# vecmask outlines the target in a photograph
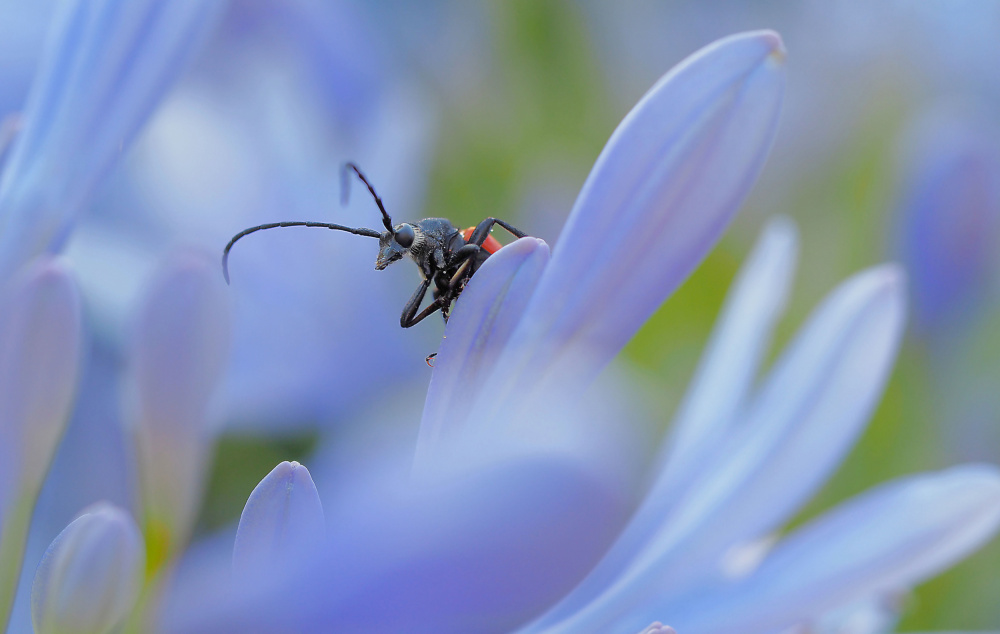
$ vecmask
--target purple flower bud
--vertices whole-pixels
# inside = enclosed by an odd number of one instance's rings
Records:
[[[276,466],[253,490],[241,515],[233,552],[233,569],[237,576],[258,575],[304,556],[315,555],[321,551],[325,538],[325,521],[321,501],[308,469],[297,462],[285,461]]]
[[[136,524],[128,513],[110,504],[101,503],[87,509],[61,532],[48,548],[36,572],[31,592],[31,612],[35,631],[39,634],[57,634],[71,632],[78,634],[104,634],[120,623],[133,606],[143,581],[144,561],[143,543]]]

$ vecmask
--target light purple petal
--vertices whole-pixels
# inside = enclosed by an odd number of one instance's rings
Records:
[[[169,519],[173,530],[184,533],[189,526],[199,498],[205,455],[211,435],[209,427],[210,405],[228,361],[230,319],[228,297],[214,260],[183,253],[173,258],[154,281],[139,316],[132,353],[132,373],[130,422],[135,431],[146,511],[162,521]]]
[[[141,587],[144,568],[144,547],[138,528],[128,513],[109,504],[99,504],[86,510],[60,533],[48,548],[36,572],[32,586],[31,599],[32,623],[39,634],[71,632],[83,634],[102,634],[109,631],[124,619],[133,605]]]
[[[438,354],[434,362],[435,367],[424,408],[418,453],[449,429],[462,429],[465,416],[471,415],[470,406],[484,386],[483,373],[492,367],[518,322],[548,261],[549,250],[544,242],[535,238],[523,238],[505,247],[487,260],[468,284],[450,319]]]
[[[793,222],[785,218],[776,218],[769,223],[730,291],[694,378],[671,428],[670,440],[666,448],[664,480],[674,479],[688,464],[696,463],[704,457],[706,447],[719,440],[735,424],[756,377],[760,363],[769,346],[774,326],[784,310],[794,273],[798,248],[797,230]]]
[[[601,554],[622,523],[627,507],[622,499],[593,479],[587,466],[543,455],[507,461],[451,481],[394,492],[374,491],[366,504],[329,512],[339,518],[330,525],[332,550],[308,567],[235,605],[218,602],[218,588],[211,588],[200,600],[169,610],[170,632],[242,631],[251,625],[266,631],[324,632],[357,630],[426,632],[510,631],[570,589]]]
[[[18,580],[28,531],[36,499],[70,415],[77,384],[81,347],[81,307],[77,287],[67,271],[57,263],[44,259],[23,270],[5,289],[0,304],[0,440],[7,460],[0,480],[3,524],[0,528],[0,626],[5,624]]]
[[[512,339],[518,346],[506,355],[499,372],[522,376],[528,385],[541,373],[571,371],[587,377],[606,363],[701,261],[736,211],[761,168],[775,132],[784,83],[782,41],[774,32],[762,31],[725,38],[696,53],[663,77],[624,119],[607,144],[585,184],[536,293]],[[568,348],[571,358],[559,359]]]
[[[743,267],[732,289],[690,390],[674,424],[672,436],[667,445],[670,452],[654,485],[613,548],[586,580],[555,609],[546,615],[544,623],[553,623],[580,609],[604,590],[638,555],[664,520],[676,498],[677,489],[689,480],[679,473],[689,464],[698,464],[732,426],[755,376],[761,357],[765,353],[772,329],[784,306],[794,270],[797,242],[795,227],[790,221],[780,219],[771,222]]]
[[[748,412],[742,431],[719,448],[719,459],[708,464],[708,476],[690,495],[693,501],[700,495],[716,496],[717,514],[704,516],[695,541],[685,547],[684,558],[695,567],[699,558],[760,537],[776,528],[813,495],[839,465],[866,426],[891,372],[905,324],[904,277],[897,267],[886,265],[855,275],[831,293],[777,363]],[[684,512],[678,521],[695,520]],[[696,515],[704,512],[693,506]]]
[[[75,0],[67,5],[53,31],[24,114],[24,128],[18,136],[0,182],[0,278],[37,253],[60,248],[69,227],[90,192],[130,142],[211,27],[223,1],[219,0]]]
[[[896,268],[888,266],[867,271],[844,283],[825,301],[778,363],[744,421],[698,468],[698,472],[680,482],[677,488],[662,487],[651,494],[667,497],[646,503],[658,512],[638,512],[626,533],[627,542],[613,550],[606,566],[618,577],[603,576],[604,593],[564,623],[567,628],[600,628],[632,611],[648,622],[656,617],[671,618],[638,606],[683,590],[714,569],[720,553],[734,545],[759,537],[779,524],[814,492],[836,467],[863,428],[887,378],[903,327],[902,276]]]
[[[993,465],[969,465],[934,474],[925,474],[897,480],[850,501],[799,530],[782,542],[752,575],[738,583],[694,599],[674,602],[669,617],[681,632],[696,634],[719,634],[738,631],[750,634],[769,632],[805,620],[852,601],[914,585],[943,570],[984,544],[1000,527],[1000,474]]]
[[[76,388],[81,348],[81,310],[79,294],[75,283],[61,264],[46,260],[24,270],[6,291],[0,313],[0,437],[11,450],[10,457],[17,462],[11,470],[12,495],[26,495],[34,499],[69,417]]]
[[[253,490],[242,512],[233,549],[233,570],[236,575],[258,575],[272,572],[276,566],[291,565],[298,557],[319,555],[323,550],[326,529],[322,505],[315,485],[308,470],[299,463],[285,461],[276,466]]]

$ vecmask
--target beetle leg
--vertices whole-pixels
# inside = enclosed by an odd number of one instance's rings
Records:
[[[403,328],[407,328],[413,326],[421,319],[427,315],[424,315],[418,319],[415,316],[432,281],[432,277],[427,277],[421,283],[408,301],[404,308],[400,319],[400,323]]]
[[[466,244],[475,244],[478,246],[482,246],[489,234],[495,224],[499,225],[518,238],[522,238],[527,236],[527,234],[502,220],[491,217],[485,219],[478,224]]]
[[[449,298],[445,296],[441,296],[428,305],[425,309],[415,316],[414,315],[408,323],[401,320],[402,327],[407,328],[416,324],[435,312],[442,309],[448,302],[444,301]]]
[[[465,276],[474,260],[470,258],[465,260],[452,277],[449,283],[449,290],[452,290],[458,287],[464,275]]]

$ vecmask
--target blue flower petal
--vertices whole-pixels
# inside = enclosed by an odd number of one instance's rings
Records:
[[[132,355],[131,420],[135,432],[146,512],[161,521],[168,522],[176,538],[182,539],[190,527],[199,500],[207,450],[211,436],[210,406],[228,363],[230,328],[228,296],[214,260],[189,254],[174,256],[154,281],[139,316]]]
[[[435,362],[435,367],[424,408],[418,452],[449,429],[461,429],[466,417],[472,415],[470,405],[484,388],[483,371],[490,369],[508,341],[523,312],[548,261],[549,251],[545,242],[535,238],[523,238],[505,247],[487,260],[472,279],[456,304]]]
[[[725,38],[699,51],[664,76],[622,121],[594,166],[555,249],[552,260],[514,337],[517,347],[504,358],[503,373],[522,374],[529,385],[543,372],[573,371],[587,377],[604,365],[677,287],[708,252],[739,207],[762,166],[774,136],[784,85],[782,44],[775,32],[763,31]]]
[[[69,4],[54,30],[23,115],[24,126],[13,147],[0,182],[0,278],[41,251],[59,249],[74,218],[93,189],[141,127],[212,25],[223,3],[219,0],[78,0]]]
[[[691,474],[681,473],[704,460],[737,422],[737,415],[754,380],[759,363],[766,350],[774,324],[782,312],[793,275],[797,248],[797,235],[794,225],[786,219],[778,219],[770,223],[738,276],[691,387],[674,425],[661,473],[626,529],[601,563],[579,587],[545,617],[544,623],[554,623],[580,609],[605,589],[641,551],[655,531],[662,528],[664,520],[675,500],[679,483],[689,482]]]
[[[273,572],[276,566],[292,565],[298,557],[315,556],[322,552],[325,538],[325,520],[318,492],[308,470],[299,463],[285,461],[276,466],[253,490],[242,512],[233,548],[233,568],[236,575],[258,575]]]
[[[903,329],[902,276],[896,267],[886,266],[862,273],[844,283],[824,302],[777,364],[741,424],[684,480],[658,487],[654,493],[667,499],[650,501],[660,513],[640,512],[626,533],[630,538],[627,548],[612,550],[617,558],[606,564],[618,576],[604,579],[604,593],[564,623],[567,628],[592,628],[618,620],[627,612],[647,621],[671,616],[650,612],[651,602],[681,591],[714,569],[715,559],[732,546],[757,538],[780,524],[817,490],[838,464],[863,429],[887,379]],[[644,545],[635,534],[646,537]]]
[[[265,588],[236,588],[250,592],[227,603],[223,589],[208,587],[203,595],[165,611],[170,632],[247,631],[327,632],[333,629],[371,631],[456,632],[478,631],[488,622],[491,631],[509,631],[567,592],[603,552],[623,521],[628,504],[593,478],[587,465],[542,454],[506,461],[447,482],[389,493],[377,491],[364,503],[338,513],[338,520],[331,523],[330,548],[323,556]]]
[[[739,582],[664,607],[680,631],[695,634],[719,634],[737,631],[752,634],[776,631],[852,601],[914,585],[942,571],[984,544],[1000,527],[1000,473],[993,465],[966,465],[938,473],[914,476],[891,482],[850,501],[800,529],[781,542],[754,573]]]
[[[8,466],[12,494],[27,495],[34,500],[69,418],[76,389],[82,343],[81,304],[76,284],[65,269],[57,263],[44,259],[21,272],[8,288],[0,306],[0,441],[10,449],[10,459],[16,462]]]
[[[672,427],[663,479],[674,479],[687,465],[697,463],[704,457],[706,449],[725,435],[737,421],[769,345],[774,326],[784,310],[796,265],[798,244],[797,231],[794,223],[785,218],[777,218],[770,222],[744,266],[727,297],[726,303]]]

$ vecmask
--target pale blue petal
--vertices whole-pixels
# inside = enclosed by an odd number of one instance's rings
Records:
[[[36,496],[69,418],[77,384],[82,338],[80,297],[75,282],[61,264],[44,259],[20,273],[6,290],[0,309],[0,440],[10,449],[9,458],[16,463],[7,465],[11,494]]]
[[[526,385],[546,371],[561,374],[566,369],[587,377],[606,364],[706,255],[738,208],[762,166],[774,136],[784,83],[782,42],[774,32],[764,31],[724,38],[690,57],[662,78],[623,120],[595,164],[555,249],[553,257],[514,337],[517,347],[508,353],[499,371],[523,375]]]
[[[285,461],[276,466],[253,490],[241,515],[233,549],[233,570],[236,575],[257,575],[269,573],[280,565],[292,565],[297,557],[320,555],[323,550],[326,529],[322,505],[315,485],[308,470],[299,463]]]
[[[687,478],[670,504],[656,503],[660,513],[640,513],[628,532],[648,537],[641,550],[630,559],[613,563],[615,570],[628,560],[628,567],[594,600],[563,624],[566,628],[598,629],[621,618],[627,611],[648,622],[655,618],[669,618],[638,606],[682,590],[714,570],[720,555],[730,546],[750,540],[777,526],[823,483],[862,430],[888,376],[903,327],[902,277],[895,267],[882,267],[865,272],[846,282],[823,303],[776,366],[748,414],[745,422],[700,465],[696,478]]]
[[[888,265],[861,273],[843,283],[828,297],[775,365],[750,409],[740,433],[718,447],[718,457],[706,470],[707,476],[687,494],[694,502],[674,520],[682,523],[704,521],[693,542],[688,543],[681,558],[694,568],[705,563],[699,557],[710,557],[734,545],[759,538],[779,526],[818,490],[841,462],[867,424],[891,372],[905,325],[904,277],[898,268]],[[706,508],[698,508],[708,498],[718,505],[715,514],[696,519]]]
[[[136,437],[146,511],[163,521],[169,520],[177,531],[184,532],[190,525],[198,502],[209,439],[210,407],[228,363],[230,328],[228,295],[213,258],[182,254],[173,257],[150,285],[149,293],[140,311],[133,344],[129,421]]]
[[[672,602],[668,609],[672,623],[682,632],[693,634],[719,634],[738,631],[748,634],[771,632],[858,599],[915,585],[945,569],[984,544],[1000,527],[1000,473],[990,465],[968,465],[935,474],[924,474],[894,481],[848,502],[792,534],[780,544],[755,572],[740,582],[709,593]]]
[[[601,592],[626,568],[646,545],[652,534],[661,528],[680,487],[689,480],[679,473],[689,464],[696,464],[705,458],[707,451],[730,430],[752,384],[761,358],[766,350],[774,324],[782,312],[794,271],[797,247],[797,234],[794,226],[789,220],[779,219],[770,223],[736,280],[685,401],[675,422],[671,438],[668,444],[669,460],[627,528],[595,571],[556,608],[546,615],[544,623],[554,623],[580,609]]]
[[[137,132],[209,30],[223,4],[221,0],[75,0],[66,6],[50,39],[24,113],[24,127],[16,141],[0,182],[0,278],[27,260],[42,251],[60,248],[71,223],[99,179],[108,171]]]
[[[485,386],[483,372],[489,370],[508,341],[522,314],[548,261],[549,250],[544,242],[535,238],[522,238],[507,246],[486,260],[463,292],[450,319],[438,354],[434,362],[434,370],[424,408],[418,452],[424,451],[426,443],[432,443],[449,429],[461,429],[467,416],[474,415],[469,406]]]
[[[567,592],[604,551],[623,521],[627,508],[625,501],[593,479],[588,466],[543,455],[508,461],[430,488],[415,487],[402,496],[377,490],[365,505],[336,511],[338,519],[331,523],[331,550],[304,569],[234,603],[220,602],[220,588],[207,587],[204,595],[165,611],[172,632],[245,631],[252,625],[264,631],[328,632],[333,631],[398,631],[435,633],[481,631],[508,632]]]
[[[37,569],[31,588],[31,614],[35,631],[40,634],[72,632],[83,634],[103,634],[109,631],[127,615],[139,593],[144,571],[144,548],[138,527],[128,513],[109,504],[98,504],[86,510],[63,530],[50,545]]]
[[[722,438],[736,421],[757,374],[761,360],[767,351],[775,324],[784,310],[794,273],[798,248],[797,230],[793,222],[785,218],[777,218],[770,222],[734,283],[690,387],[672,426],[667,451],[664,480],[671,480],[689,464],[695,463],[704,457],[706,447]]]

